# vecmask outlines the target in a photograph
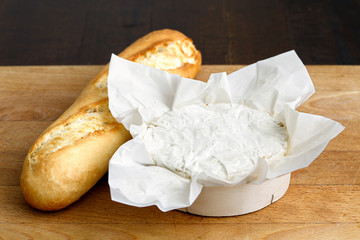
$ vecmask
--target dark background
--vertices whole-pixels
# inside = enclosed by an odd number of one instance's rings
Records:
[[[153,30],[167,28],[179,30],[194,40],[196,47],[202,51],[204,64],[248,64],[292,49],[296,51],[305,64],[360,64],[360,0],[274,0],[252,0],[206,1],[186,0],[174,1],[146,0],[126,1],[104,0],[53,1],[29,0],[0,0],[0,65],[62,65],[103,64],[108,63],[111,52],[118,53],[138,38]]]

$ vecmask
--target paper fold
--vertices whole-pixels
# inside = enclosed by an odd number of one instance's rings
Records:
[[[313,84],[305,67],[294,51],[291,51],[250,65],[228,75],[221,73],[212,74],[207,83],[178,76],[143,65],[131,62],[113,55],[110,62],[108,80],[109,108],[114,117],[128,129],[134,138],[120,147],[109,162],[109,183],[113,200],[129,205],[142,207],[156,205],[163,211],[187,207],[191,205],[200,193],[203,186],[212,185],[231,185],[251,182],[257,184],[269,179],[306,167],[321,153],[331,139],[338,135],[344,128],[341,124],[329,119],[319,116],[297,112],[295,109],[307,100],[315,91]],[[218,103],[229,103],[244,104],[249,107],[268,112],[287,127],[288,135],[288,150],[286,156],[270,161],[259,159],[244,177],[235,178],[231,181],[207,175],[203,172],[198,173],[189,180],[182,177],[165,168],[155,166],[142,140],[142,135],[149,124],[167,112],[192,104],[215,104]]]

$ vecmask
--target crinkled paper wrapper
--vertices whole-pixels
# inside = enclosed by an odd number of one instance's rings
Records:
[[[122,145],[113,156],[109,164],[109,182],[112,200],[128,205],[141,207],[156,205],[163,211],[189,207],[199,195],[203,186],[214,185],[220,186],[250,183],[258,184],[307,166],[322,152],[330,140],[339,134],[344,128],[340,123],[320,116],[299,112],[294,110],[307,100],[315,91],[313,84],[305,67],[294,51],[290,51],[274,57],[252,64],[228,75],[224,73],[216,73],[211,75],[207,83],[185,78],[143,65],[131,62],[114,55],[111,57],[108,80],[109,107],[113,116],[131,132],[133,139]],[[288,135],[288,150],[285,156],[269,162],[260,158],[245,178],[234,181],[219,179],[215,176],[209,176],[204,172],[196,176],[192,176],[190,180],[182,177],[167,169],[155,165],[148,152],[141,137],[146,129],[147,123],[151,123],[167,112],[191,104],[214,104],[217,103],[230,103],[243,104],[254,109],[268,112],[287,127]]]

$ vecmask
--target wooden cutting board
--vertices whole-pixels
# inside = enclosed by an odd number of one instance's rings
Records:
[[[28,150],[41,132],[71,104],[89,80],[96,75],[101,66],[29,66],[25,67],[0,67],[0,228],[0,239],[90,239],[131,239],[135,238],[146,239],[239,239],[243,238],[252,239],[357,239],[360,235],[360,66],[307,66],[317,91],[298,111],[321,115],[343,123],[346,128],[338,137],[331,141],[327,148],[309,167],[293,173],[289,190],[282,199],[260,211],[242,216],[223,218],[200,217],[177,211],[163,213],[155,207],[137,208],[111,202],[106,176],[92,189],[77,202],[64,210],[56,212],[43,212],[35,210],[28,206],[22,197],[19,185],[22,164]],[[211,72],[232,72],[243,66],[209,66],[203,66],[197,78],[205,81]]]

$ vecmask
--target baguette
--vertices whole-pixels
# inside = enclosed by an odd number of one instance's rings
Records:
[[[93,80],[89,83],[71,106],[41,134],[29,151],[25,159],[20,180],[21,189],[26,201],[33,207],[45,211],[53,211],[62,209],[76,201],[92,187],[107,172],[109,160],[119,146],[131,138],[129,132],[113,118],[108,108],[107,84],[108,66],[107,64]],[[194,46],[191,39],[179,32],[167,29],[152,32],[136,41],[119,54],[119,56],[135,62],[149,65],[185,77],[194,78],[200,69],[201,63],[201,54]]]

